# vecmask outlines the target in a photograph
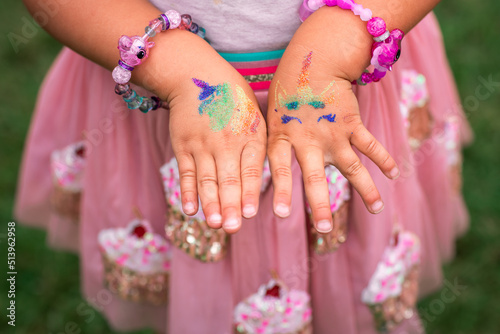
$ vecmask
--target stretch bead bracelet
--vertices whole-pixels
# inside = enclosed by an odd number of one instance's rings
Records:
[[[373,36],[374,42],[371,49],[371,64],[375,67],[372,73],[366,70],[353,84],[365,85],[371,82],[377,82],[386,75],[386,72],[392,70],[392,65],[399,59],[401,52],[401,42],[404,36],[404,32],[399,29],[395,29],[390,32],[386,29],[386,23],[382,18],[376,17],[372,17],[372,13],[370,9],[365,8],[361,5],[356,3],[352,0],[304,0],[299,12],[300,18],[303,21],[316,10],[325,5],[330,7],[337,6],[343,9],[350,10],[356,15],[360,16],[361,20],[367,22],[367,31]]]
[[[158,33],[170,29],[176,29],[187,30],[203,38],[205,37],[205,30],[192,21],[191,15],[185,14],[181,15],[176,11],[170,10],[151,21],[145,29],[145,33],[142,37],[137,35],[132,37],[124,35],[118,40],[118,47],[121,58],[112,73],[112,77],[116,83],[115,88],[115,93],[121,96],[126,103],[129,109],[139,109],[141,112],[146,113],[151,110],[155,110],[163,106],[163,102],[157,96],[147,97],[138,95],[135,90],[130,87],[129,82],[131,78],[131,73],[135,66],[139,65],[146,60],[149,54],[149,49],[154,46],[154,42],[147,41]]]

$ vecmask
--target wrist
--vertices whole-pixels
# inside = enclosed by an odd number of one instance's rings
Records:
[[[189,31],[186,36],[193,34],[197,34],[203,39],[205,35],[205,31],[194,22],[189,14],[181,14],[174,10],[168,10],[152,20],[149,23],[144,29],[145,33],[140,35],[122,35],[118,42],[118,47],[120,58],[117,65],[112,72],[112,76],[115,83],[115,93],[121,96],[129,109],[138,109],[143,113],[163,107],[166,107],[163,100],[157,96],[146,97],[140,95],[128,84],[132,77],[132,72],[135,68],[143,63],[150,56],[150,49],[156,45],[152,40],[158,34],[164,32],[168,32],[172,35],[174,30]],[[139,77],[142,79],[141,86],[147,89],[155,91],[154,86],[158,87],[157,82],[161,82],[161,80],[157,80],[156,75],[162,72],[151,74],[151,66],[148,72],[144,71],[140,72],[133,81],[137,83]],[[151,81],[153,79],[152,84],[146,84],[147,80]],[[157,50],[157,53],[162,50]]]
[[[132,82],[142,87],[155,94],[163,100],[169,102],[173,93],[183,81],[190,80],[190,76],[202,61],[200,54],[209,55],[216,52],[209,44],[197,36],[189,32],[180,30],[173,30],[158,36],[154,39],[155,45],[147,61],[133,71]]]
[[[371,58],[370,53],[373,42],[372,36],[368,32],[366,28],[366,22],[362,21],[350,11],[344,10],[338,7],[328,7],[324,6],[315,12],[303,23],[294,36],[290,44],[288,49],[300,51],[302,53],[306,50],[313,51],[321,58],[326,70],[331,75],[351,81],[358,79],[369,64]]]

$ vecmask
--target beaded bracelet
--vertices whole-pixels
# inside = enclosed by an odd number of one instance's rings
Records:
[[[321,7],[326,5],[330,7],[337,6],[343,9],[351,10],[356,15],[360,16],[361,20],[367,22],[367,31],[373,36],[374,42],[371,49],[371,63],[374,67],[373,74],[367,70],[362,74],[360,78],[352,82],[354,84],[365,85],[371,82],[377,82],[386,75],[387,70],[391,71],[394,63],[399,59],[401,52],[401,42],[404,36],[404,32],[399,29],[395,29],[390,32],[386,29],[386,23],[382,18],[376,17],[372,17],[372,13],[370,9],[365,8],[361,5],[356,3],[352,0],[304,0],[299,12],[301,20],[304,21],[308,16]]]
[[[149,38],[155,37],[156,33],[178,28],[182,30],[187,30],[203,38],[205,37],[205,30],[192,21],[191,15],[185,14],[181,15],[176,11],[170,10],[151,21],[145,29],[145,33],[142,37],[137,35],[131,37],[124,35],[118,40],[118,47],[121,58],[112,73],[112,77],[116,83],[115,88],[115,93],[121,96],[126,103],[129,109],[138,109],[143,113],[160,108],[165,104],[156,96],[146,97],[140,96],[132,89],[128,83],[131,78],[131,72],[135,66],[139,65],[148,58],[150,48],[154,46],[154,42],[148,42]]]

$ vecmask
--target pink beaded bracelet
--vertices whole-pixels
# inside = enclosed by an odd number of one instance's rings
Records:
[[[372,17],[372,13],[370,9],[365,8],[361,5],[356,3],[352,0],[304,0],[299,12],[300,18],[303,21],[316,10],[325,5],[330,7],[337,6],[343,9],[351,10],[356,15],[360,16],[361,20],[367,22],[367,31],[373,36],[374,42],[371,51],[371,64],[375,67],[372,73],[366,70],[353,84],[365,85],[371,82],[377,82],[386,75],[387,70],[391,71],[394,63],[399,59],[401,52],[401,42],[404,36],[404,32],[399,29],[395,29],[390,32],[386,29],[386,23],[382,18],[376,17]]]
[[[163,102],[157,96],[147,97],[140,96],[128,84],[131,78],[131,73],[135,66],[139,65],[146,60],[149,54],[149,49],[154,46],[154,42],[147,41],[156,35],[156,33],[178,28],[182,30],[187,30],[203,38],[205,37],[205,30],[192,21],[191,15],[186,14],[180,15],[176,10],[170,10],[151,21],[145,29],[145,33],[142,37],[137,35],[132,37],[124,35],[118,40],[118,47],[121,58],[112,73],[112,77],[116,83],[115,88],[115,93],[121,96],[126,103],[129,109],[139,109],[141,112],[146,113],[151,110],[155,110],[163,106]]]

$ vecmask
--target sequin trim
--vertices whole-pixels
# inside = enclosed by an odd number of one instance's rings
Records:
[[[137,302],[149,303],[155,305],[163,305],[168,302],[169,272],[164,272],[149,274],[136,272],[118,264],[102,253],[102,258],[104,266],[104,279],[105,285],[109,290],[125,300]]]
[[[274,77],[274,73],[267,73],[269,74],[250,75],[248,75],[244,76],[245,80],[249,83],[261,82],[266,81],[272,81],[273,77]]]
[[[80,214],[81,192],[77,191],[78,192],[68,190],[56,184],[53,189],[50,200],[52,208],[56,213],[62,217],[69,218],[72,222],[77,223],[80,218]]]
[[[221,229],[213,229],[208,226],[206,221],[189,217],[184,215],[180,212],[169,206],[167,216],[167,223],[165,227],[166,237],[174,245],[185,252],[192,257],[203,262],[214,262],[222,260],[225,256],[226,252],[228,238],[226,233]]]

